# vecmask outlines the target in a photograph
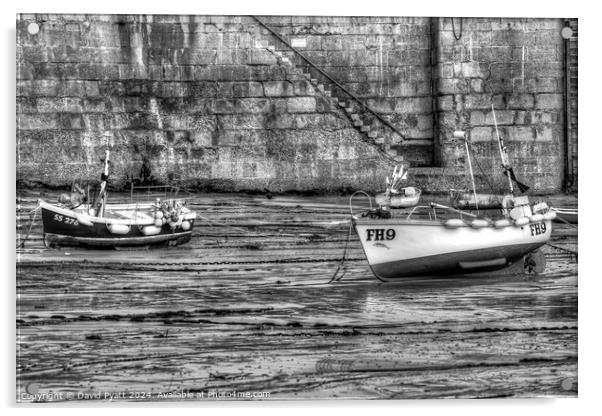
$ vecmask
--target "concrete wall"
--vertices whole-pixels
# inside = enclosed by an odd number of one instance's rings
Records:
[[[161,181],[222,190],[265,189],[276,190],[329,190],[380,187],[393,165],[357,131],[338,105],[308,82],[300,69],[284,66],[264,46],[275,39],[249,17],[221,16],[20,15],[17,21],[17,98],[18,182],[66,185],[74,179],[95,180],[100,172],[105,132],[111,137],[114,182],[123,183],[138,176],[143,159],[149,159],[153,176]],[[498,164],[489,103],[495,103],[499,124],[518,172],[540,192],[559,191],[562,177],[562,45],[559,19],[464,19],[459,41],[452,34],[451,19],[439,18],[431,38],[431,18],[273,17],[265,21],[288,39],[305,39],[304,51],[331,75],[361,97],[415,141],[412,146],[400,146],[413,166],[440,164],[456,176],[464,177],[466,162],[461,146],[449,140],[452,130],[468,127],[483,168],[490,171]],[[28,34],[27,24],[38,22],[40,33]],[[447,186],[437,179],[430,184],[433,191]],[[435,61],[431,55],[431,46],[436,46]]]

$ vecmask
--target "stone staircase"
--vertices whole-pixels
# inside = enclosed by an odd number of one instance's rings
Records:
[[[402,163],[404,158],[398,145],[405,139],[397,133],[385,134],[388,127],[373,114],[352,98],[344,91],[325,77],[292,50],[284,45],[279,48],[269,38],[270,32],[264,28],[262,31],[263,39],[257,40],[255,44],[255,48],[262,48],[274,55],[278,63],[286,67],[288,72],[303,77],[313,86],[315,91],[330,102],[334,106],[342,110],[356,130],[362,134],[364,141],[376,147],[384,157],[395,163]]]

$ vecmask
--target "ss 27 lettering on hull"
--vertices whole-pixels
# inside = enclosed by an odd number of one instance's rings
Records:
[[[366,241],[373,241],[392,240],[396,237],[396,233],[394,229],[366,229]]]
[[[537,236],[535,235],[545,234],[545,233],[547,229],[546,224],[544,222],[540,223],[530,224],[531,237],[532,236]]]

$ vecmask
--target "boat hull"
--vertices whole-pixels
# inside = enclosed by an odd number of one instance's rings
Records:
[[[49,204],[41,203],[41,210],[44,233],[44,243],[49,246],[82,246],[102,248],[146,246],[164,244],[175,245],[184,243],[190,240],[195,219],[191,217],[187,219],[190,227],[186,230],[179,228],[173,229],[168,223],[153,229],[152,235],[149,235],[147,227],[155,227],[154,219],[118,220],[103,218],[97,218]]]
[[[549,240],[552,228],[550,220],[522,226],[511,225],[503,228],[486,227],[474,228],[467,224],[457,227],[448,227],[437,221],[405,220],[355,220],[355,227],[370,266],[377,278],[386,281],[415,276],[427,276],[456,275],[504,269],[523,260],[524,256],[537,249]]]

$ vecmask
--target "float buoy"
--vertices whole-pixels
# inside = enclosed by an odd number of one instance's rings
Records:
[[[471,222],[471,226],[475,228],[483,228],[488,226],[489,224],[486,220],[480,219],[475,219]]]
[[[529,223],[529,218],[527,217],[522,217],[515,220],[515,225],[518,226],[523,226]]]
[[[185,231],[189,230],[191,227],[191,226],[190,222],[186,221],[183,221],[181,225],[182,229]]]
[[[157,219],[161,219],[165,216],[164,215],[162,211],[157,211],[155,214],[155,218]]]
[[[534,214],[529,218],[530,222],[534,223],[539,222],[541,222],[544,218],[542,214]]]
[[[131,228],[127,225],[123,224],[107,224],[107,229],[113,234],[118,234],[123,235],[129,233],[130,229]]]
[[[87,226],[93,226],[93,222],[81,215],[77,215],[77,219],[78,223]]]
[[[548,211],[547,213],[543,214],[543,219],[546,220],[550,221],[555,219],[557,215],[556,212],[552,211]]]
[[[148,225],[150,226],[145,226],[142,230],[142,232],[145,236],[156,235],[160,233],[161,231],[161,227],[156,226],[152,225]]]
[[[456,218],[451,218],[453,219],[449,219],[444,222],[444,226],[452,228],[456,228],[461,227],[466,225],[466,224],[462,219]]]
[[[499,219],[494,222],[494,226],[497,228],[501,228],[506,227],[511,225],[511,221],[507,219]]]
[[[154,225],[157,227],[162,227],[163,223],[162,219],[157,218],[154,222]]]

